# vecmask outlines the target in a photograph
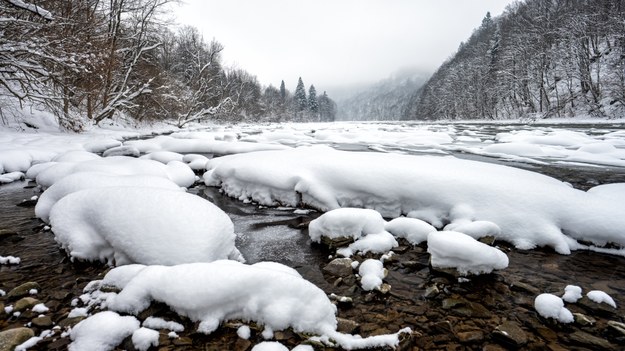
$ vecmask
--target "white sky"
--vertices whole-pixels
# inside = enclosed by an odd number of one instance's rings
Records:
[[[460,42],[467,39],[489,10],[493,16],[499,15],[512,0],[186,0],[175,12],[178,23],[195,26],[204,34],[206,41],[214,38],[226,47],[223,53],[224,63],[244,69],[257,76],[261,84],[278,86],[283,78],[288,89],[293,91],[300,75],[306,85],[314,84],[318,91],[328,90],[331,97],[333,88],[376,82],[403,68],[417,68],[431,72],[456,51]]]

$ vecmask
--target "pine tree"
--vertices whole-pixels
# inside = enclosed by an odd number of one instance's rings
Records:
[[[281,81],[280,89],[279,94],[280,92],[280,99],[282,104],[284,104],[286,101],[286,90],[284,80]]]
[[[296,107],[298,112],[301,111],[306,110],[308,107],[308,103],[306,95],[306,91],[301,77],[300,76],[294,95]]]
[[[309,89],[308,106],[309,110],[314,113],[316,114],[319,110],[319,105],[317,99],[317,94],[314,85],[311,85]]]

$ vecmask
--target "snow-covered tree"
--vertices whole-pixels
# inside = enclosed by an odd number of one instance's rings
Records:
[[[296,106],[296,108],[298,112],[307,110],[308,106],[308,102],[304,85],[301,76],[298,80],[298,81],[294,95]]]
[[[313,115],[313,118],[318,113],[319,107],[317,99],[317,94],[314,85],[311,85],[309,89],[308,102],[308,107],[310,111]]]

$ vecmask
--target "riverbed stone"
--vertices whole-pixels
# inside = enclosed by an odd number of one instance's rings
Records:
[[[584,296],[582,299],[578,300],[577,304],[586,310],[590,314],[610,318],[615,317],[617,310],[607,304],[603,303],[597,303],[591,300]]]
[[[524,345],[528,343],[528,338],[526,333],[516,322],[510,321],[506,321],[497,327],[493,333],[493,338],[499,340],[505,344],[515,347],[519,347]]]
[[[570,334],[569,334],[568,338],[571,342],[579,344],[596,349],[610,350],[614,350],[616,348],[610,342],[602,338],[597,337],[583,331],[576,331]]]
[[[34,306],[40,303],[41,302],[37,299],[30,297],[24,297],[16,302],[12,311],[21,312]]]
[[[40,328],[46,328],[50,327],[54,324],[53,323],[52,319],[48,316],[41,316],[43,317],[38,317],[31,320],[32,325],[33,325]]]
[[[324,268],[323,266],[323,271],[334,276],[341,277],[347,277],[353,274],[352,260],[348,258],[337,258],[328,263]]]
[[[516,291],[528,293],[534,296],[539,295],[541,290],[529,284],[519,281],[514,281],[510,284],[510,288],[514,291]]]
[[[348,333],[350,334],[355,332],[360,326],[358,323],[352,320],[343,318],[337,317],[337,331],[344,333]]]
[[[41,289],[40,285],[36,282],[28,282],[14,288],[7,294],[7,298],[10,299],[18,299],[25,296],[28,296],[30,291],[33,289],[40,291]]]
[[[591,326],[595,324],[596,320],[593,318],[585,315],[581,313],[573,313],[575,323],[584,326]]]
[[[423,296],[427,299],[430,299],[436,297],[440,292],[440,291],[436,285],[430,285],[432,286],[428,286],[425,291]]]
[[[458,340],[462,343],[473,343],[482,342],[484,339],[484,335],[482,331],[476,330],[477,331],[472,331],[458,332],[457,334]]]
[[[620,322],[614,321],[608,321],[607,324],[610,329],[615,332],[620,336],[618,337],[625,337],[625,324]]]
[[[32,329],[21,327],[0,332],[0,351],[13,351],[15,347],[21,344],[35,335]]]

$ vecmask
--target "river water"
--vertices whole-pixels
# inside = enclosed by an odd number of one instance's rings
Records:
[[[297,269],[306,278],[327,292],[352,297],[353,303],[339,306],[339,317],[350,319],[359,324],[357,331],[364,335],[392,332],[408,325],[421,334],[405,345],[407,349],[480,349],[491,347],[517,348],[522,346],[501,337],[494,330],[509,320],[521,328],[526,339],[521,348],[536,349],[617,349],[625,347],[625,335],[620,335],[607,326],[608,321],[623,322],[625,300],[618,301],[625,295],[625,258],[589,252],[575,252],[568,256],[559,255],[548,249],[520,251],[500,243],[510,258],[510,267],[498,273],[461,282],[452,277],[432,271],[428,265],[429,256],[424,245],[413,248],[403,244],[398,253],[386,266],[390,275],[384,280],[393,287],[387,295],[362,292],[348,279],[342,281],[323,272],[322,268],[329,262],[332,252],[321,246],[312,244],[307,234],[306,224],[321,214],[314,211],[306,214],[294,214],[292,209],[267,208],[241,202],[222,195],[217,189],[198,185],[188,190],[211,201],[228,213],[235,225],[238,247],[249,263],[268,260],[283,263]],[[40,193],[40,189],[24,181],[0,186],[0,255],[21,256],[22,264],[13,266],[0,265],[0,289],[7,291],[23,282],[36,281],[42,288],[37,297],[50,307],[53,320],[60,322],[71,308],[70,301],[81,294],[81,290],[88,281],[100,278],[107,268],[98,264],[73,263],[58,249],[53,236],[34,215],[33,206],[22,202]],[[570,306],[573,312],[583,313],[596,319],[594,326],[564,326],[538,318],[532,306],[534,297],[541,292],[561,293],[567,284],[579,285],[586,291],[600,289],[615,297],[619,308],[612,310],[589,303]],[[540,164],[512,161],[464,152],[459,150],[446,151],[458,157],[509,165],[542,173],[570,183],[576,188],[585,189],[600,184],[625,181],[625,168],[554,162]],[[231,332],[212,339],[189,334],[194,346],[188,349],[209,349],[207,345],[212,345],[218,349],[232,349],[236,338]],[[0,330],[28,323],[26,317],[0,318]],[[519,126],[482,127],[475,131],[490,137],[506,128],[513,129]],[[370,144],[331,144],[336,148],[363,151],[372,149]],[[34,349],[63,349],[67,344],[49,342],[38,345]],[[419,154],[428,153],[425,146],[423,150],[395,148],[399,152]],[[283,341],[287,345],[295,345],[301,339],[295,336]],[[574,126],[591,134],[593,126]],[[587,335],[606,340],[607,344],[599,344]],[[424,296],[434,287],[439,292],[430,296]],[[474,340],[465,335],[475,335]]]

